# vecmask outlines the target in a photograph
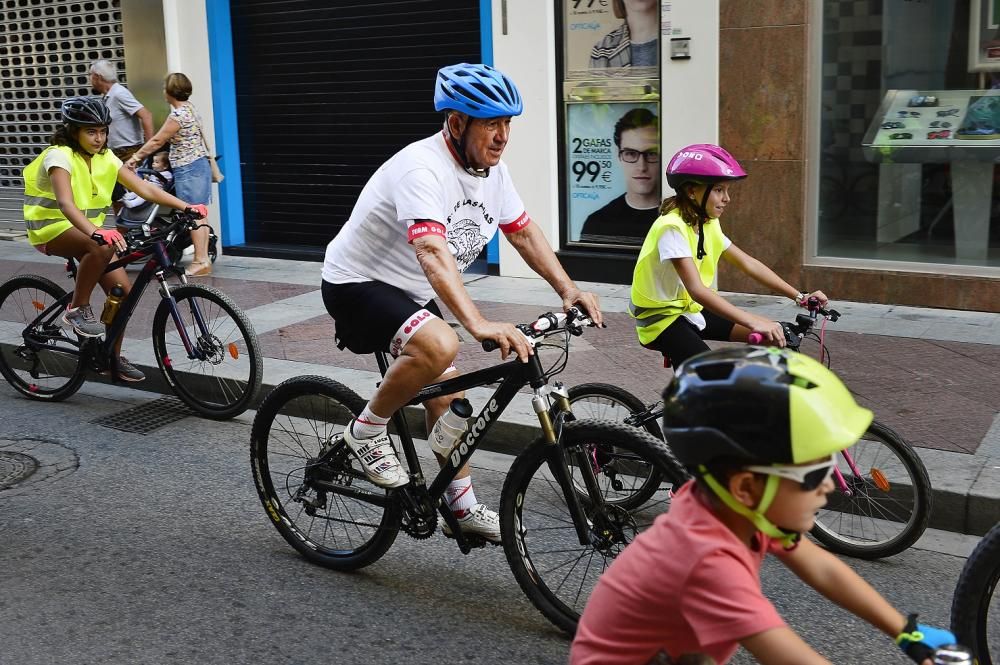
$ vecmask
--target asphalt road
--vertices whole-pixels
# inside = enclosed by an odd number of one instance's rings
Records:
[[[569,644],[522,596],[499,549],[479,550],[466,557],[439,533],[419,543],[402,534],[383,560],[356,574],[337,573],[306,563],[283,541],[264,516],[251,480],[248,455],[250,413],[233,422],[219,423],[188,417],[141,436],[90,423],[94,418],[153,400],[156,395],[90,383],[66,403],[46,404],[25,400],[0,384],[0,451],[24,447],[48,464],[18,487],[0,492],[0,661],[3,665],[138,663],[565,663]],[[889,640],[819,597],[775,564],[765,570],[765,589],[787,621],[833,663],[909,663]],[[903,611],[920,611],[924,622],[947,626],[953,588],[964,559],[950,554],[914,548],[892,559],[873,563],[848,561]],[[496,505],[507,457],[483,453],[485,467],[476,471],[477,495]],[[733,662],[753,662],[744,653]]]

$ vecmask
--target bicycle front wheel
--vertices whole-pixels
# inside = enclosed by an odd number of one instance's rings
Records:
[[[838,467],[846,484],[842,487],[835,478],[835,490],[828,495],[828,503],[817,515],[811,534],[831,551],[841,554],[866,559],[882,558],[899,553],[911,546],[925,531],[930,516],[932,490],[925,466],[911,446],[890,428],[874,421],[861,440],[838,456]]]
[[[183,329],[192,346],[190,355],[184,344],[178,327],[171,315],[170,301],[163,299],[155,314],[153,324],[153,343],[155,356],[161,371],[174,392],[184,403],[203,416],[220,420],[232,418],[250,407],[258,392],[262,381],[262,356],[254,330],[245,313],[220,291],[209,286],[188,284],[171,289]]]
[[[994,599],[994,593],[1000,580],[1000,523],[985,535],[967,561],[960,575],[953,600],[951,612],[951,629],[960,643],[970,646],[974,651],[980,665],[990,665],[994,664],[993,655],[1000,657],[1000,625],[997,620],[1000,615],[1000,598]]]
[[[655,473],[642,477],[628,472],[629,456],[605,445],[592,447],[590,458],[604,492],[605,501],[621,506],[628,510],[638,507],[647,502],[658,489],[662,478]],[[616,422],[622,422],[628,417],[647,410],[647,406],[637,397],[626,390],[614,385],[605,383],[587,383],[568,388],[568,396],[573,413],[579,417]],[[641,422],[641,428],[657,439],[662,439],[661,430],[654,417],[650,417]],[[580,473],[574,473],[572,477],[580,495],[586,494],[586,488],[580,483]]]
[[[562,488],[553,472],[554,455],[560,449],[538,440],[518,456],[510,468],[501,496],[501,534],[506,556],[515,578],[532,603],[555,625],[570,634],[574,633],[581,613],[599,577],[622,549],[669,507],[671,483],[662,481],[643,506],[628,509],[590,497],[581,502],[587,517],[588,544],[582,545],[568,507],[567,491],[579,493],[577,488]],[[577,420],[564,425],[560,443],[570,464],[587,463],[593,445],[609,446],[633,457],[629,473],[635,476],[669,478],[673,472],[670,456],[662,443],[640,430],[609,421]]]
[[[260,405],[252,427],[251,458],[254,481],[261,501],[272,523],[286,541],[309,561],[332,569],[353,570],[373,563],[387,551],[396,538],[402,520],[399,505],[385,490],[370,483],[342,440],[342,431],[363,409],[366,402],[346,386],[320,376],[305,376],[288,379],[272,390]]]
[[[62,312],[60,307],[42,320],[35,320],[67,293],[48,278],[34,275],[24,275],[9,280],[0,287],[0,372],[15,390],[28,397],[41,400],[60,401],[74,394],[85,380],[86,368],[80,353],[80,343],[74,334],[64,329],[60,323]]]

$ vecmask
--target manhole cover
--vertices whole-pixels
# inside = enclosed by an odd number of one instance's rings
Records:
[[[36,490],[39,485],[60,479],[74,472],[79,467],[79,458],[73,450],[57,442],[38,439],[0,439],[0,496],[9,496],[25,494]]]
[[[146,434],[166,425],[182,419],[195,413],[175,397],[168,396],[159,398],[148,403],[128,408],[121,411],[96,418],[92,422],[110,428],[133,433]]]
[[[0,490],[12,487],[31,476],[38,468],[38,460],[28,455],[16,452],[0,451]]]

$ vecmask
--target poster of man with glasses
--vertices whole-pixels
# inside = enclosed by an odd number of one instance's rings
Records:
[[[652,103],[569,104],[568,114],[569,136],[568,144],[570,241],[630,246],[640,246],[648,230],[657,217],[661,198],[660,138],[656,104]]]

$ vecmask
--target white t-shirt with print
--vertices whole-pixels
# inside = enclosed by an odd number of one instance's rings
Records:
[[[327,246],[322,274],[324,281],[335,284],[378,281],[398,287],[419,304],[427,303],[435,294],[417,260],[411,241],[423,235],[432,234],[444,236],[460,270],[464,272],[499,228],[507,233],[519,230],[530,221],[503,162],[492,168],[485,179],[471,175],[459,164],[442,132],[409,145],[385,162],[365,185],[345,226]],[[416,224],[417,219],[433,222]]]
[[[694,258],[688,240],[678,229],[667,226],[659,238],[657,244],[660,261],[656,269],[657,273],[655,281],[661,292],[656,296],[663,301],[675,300],[681,297],[684,286],[671,260],[679,258]],[[700,330],[704,329],[707,325],[703,315],[699,313],[684,313],[685,317]],[[723,234],[723,252],[729,249],[732,244],[731,240]]]

